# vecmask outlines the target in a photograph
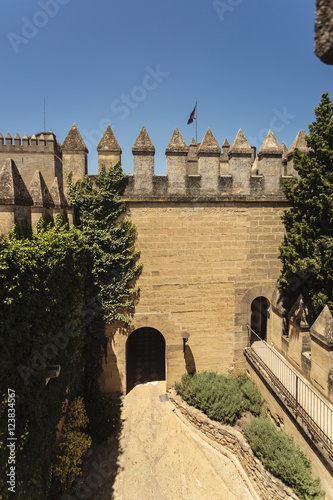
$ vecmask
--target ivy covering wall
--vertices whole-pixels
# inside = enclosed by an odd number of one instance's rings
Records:
[[[77,392],[82,381],[83,363],[83,349],[86,334],[85,321],[86,302],[84,289],[86,260],[83,236],[75,227],[70,227],[59,215],[54,225],[46,228],[40,223],[38,234],[29,238],[20,238],[14,230],[0,245],[0,339],[1,365],[0,376],[1,398],[1,462],[0,489],[2,498],[10,498],[6,474],[9,470],[8,457],[8,411],[7,407],[8,389],[15,391],[15,466],[15,498],[34,499],[45,498],[45,492],[48,470],[55,454],[56,428],[61,416],[63,402]],[[47,366],[51,364],[61,365],[61,376],[46,383]]]
[[[102,368],[101,354],[105,336],[105,323],[117,320],[129,324],[129,315],[137,290],[132,286],[141,269],[136,263],[137,255],[134,249],[135,228],[125,216],[126,206],[120,198],[126,186],[126,177],[118,165],[96,178],[96,188],[89,179],[73,184],[69,182],[69,197],[75,209],[75,225],[70,227],[67,221],[59,215],[54,223],[50,217],[39,221],[35,236],[26,224],[18,224],[7,238],[0,241],[0,355],[1,359],[0,384],[0,499],[12,498],[6,474],[10,472],[8,440],[9,434],[9,415],[15,414],[15,454],[15,498],[25,500],[45,499],[49,490],[50,466],[65,462],[58,451],[69,449],[60,438],[60,447],[56,445],[57,426],[63,413],[64,403],[83,395],[82,403],[86,408],[90,432],[101,440],[107,438],[101,431],[109,428],[103,421],[106,414],[97,381]],[[47,372],[50,365],[61,365],[61,370],[58,378],[51,378],[46,385]],[[78,469],[68,470],[63,491],[69,491]]]

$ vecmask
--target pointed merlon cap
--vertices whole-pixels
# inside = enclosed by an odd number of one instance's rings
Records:
[[[197,142],[195,140],[193,136],[189,145],[190,146],[197,146]]]
[[[51,187],[50,190],[50,194],[52,198],[53,204],[56,206],[60,206],[67,205],[67,203],[62,191],[62,190],[59,185],[59,181],[57,177],[55,177]]]
[[[226,137],[222,145],[222,148],[229,148],[230,146],[229,141],[227,139]]]
[[[289,307],[289,301],[285,295],[279,290],[277,286],[276,286],[272,295],[271,302],[272,310],[281,317],[286,317]]]
[[[168,144],[165,153],[166,155],[181,156],[186,156],[188,152],[188,148],[184,140],[177,127],[175,127],[174,131]]]
[[[283,141],[281,146],[282,148],[282,157],[284,160],[287,159],[288,148],[287,147],[285,143]]]
[[[22,142],[26,142],[25,143],[29,141],[29,138],[26,133],[25,133],[23,137],[22,138]]]
[[[6,144],[12,144],[12,137],[10,133],[8,132],[6,135],[5,140],[6,138]]]
[[[258,156],[256,156],[254,160],[253,165],[251,167],[251,176],[257,176],[258,174]]]
[[[310,150],[310,149],[307,145],[305,138],[306,132],[305,130],[300,130],[297,135],[292,144],[287,154],[288,158],[292,155],[295,148],[299,149],[302,153],[306,153],[307,154]]]
[[[269,131],[258,153],[259,159],[259,160],[265,155],[271,155],[278,156],[282,157],[282,152],[283,154],[282,148],[278,142],[271,129]]]
[[[21,139],[18,133],[16,133],[14,137],[14,142],[15,144],[19,144],[21,143]]]
[[[316,337],[320,340],[329,345],[333,347],[333,318],[330,310],[327,305],[326,305],[316,320],[313,324],[310,329],[310,334]]]
[[[155,148],[147,132],[145,127],[143,126],[141,129],[139,134],[132,148],[132,151],[133,155],[146,155],[153,156],[155,153]]]
[[[252,149],[245,136],[242,130],[240,128],[230,148],[229,152],[229,156],[235,155],[242,156],[252,156]]]
[[[4,144],[4,139],[2,134],[1,133],[0,131],[0,145]]]
[[[122,154],[122,151],[110,125],[108,125],[97,147],[97,151],[101,151],[106,152]]]
[[[302,294],[300,294],[298,298],[288,314],[289,321],[290,321],[296,324],[301,328],[303,329],[307,329],[309,328],[308,319],[309,315],[307,307],[304,302]]]
[[[32,205],[32,201],[28,191],[20,174],[13,160],[7,159],[4,164],[0,170],[0,204]]]
[[[84,152],[88,153],[88,150],[75,124],[76,123],[74,123],[71,128],[62,145],[62,151],[69,152]]]
[[[36,145],[37,145],[37,138],[35,134],[32,135],[30,140],[31,144]]]
[[[33,202],[33,205],[40,206],[48,206],[52,204],[52,200],[51,198],[45,182],[42,175],[39,170],[36,170],[30,183],[28,190]]]
[[[198,149],[198,155],[205,156],[220,156],[221,152],[221,149],[218,142],[212,133],[209,127]]]

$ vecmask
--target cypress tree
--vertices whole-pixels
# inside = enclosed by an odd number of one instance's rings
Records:
[[[324,93],[318,106],[315,110],[316,120],[309,125],[309,133],[304,137],[310,150],[308,154],[303,153],[295,148],[293,157],[294,167],[299,176],[284,182],[284,193],[291,207],[285,211],[282,218],[286,232],[285,240],[280,246],[280,258],[283,264],[282,272],[279,281],[279,286],[289,300],[289,304],[293,304],[301,292],[306,303],[313,320],[317,317],[326,304],[333,313],[333,136],[333,104],[329,97],[328,93]]]

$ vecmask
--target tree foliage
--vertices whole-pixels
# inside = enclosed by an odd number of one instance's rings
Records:
[[[55,491],[61,492],[68,491],[76,478],[81,475],[82,458],[91,445],[91,439],[85,431],[89,422],[84,405],[83,398],[79,397],[72,401],[69,407],[65,425],[64,426],[60,443],[58,447],[56,459],[53,469],[53,474],[54,478],[57,482],[54,488]]]
[[[1,468],[0,489],[5,499],[8,494],[5,473],[8,469],[7,426],[8,413],[7,409],[8,389],[15,390],[16,450],[16,498],[26,500],[45,498],[46,477],[55,451],[56,428],[62,414],[62,402],[80,389],[83,366],[83,348],[85,340],[85,316],[87,307],[85,301],[85,252],[81,233],[75,227],[71,227],[58,215],[54,224],[39,224],[38,233],[28,238],[22,237],[26,230],[17,226],[0,245],[0,343],[1,361],[0,382],[1,410],[0,421],[1,437],[0,454]],[[61,364],[61,375],[46,385],[46,371],[49,364]]]
[[[75,210],[75,224],[81,229],[86,240],[86,244],[89,254],[89,263],[94,285],[98,287],[103,313],[103,318],[106,323],[111,323],[117,319],[127,324],[130,322],[128,312],[133,307],[135,294],[138,290],[132,287],[132,283],[139,274],[141,266],[136,264],[138,253],[134,248],[136,233],[135,227],[126,216],[127,205],[121,198],[126,187],[127,177],[123,174],[121,166],[118,164],[107,171],[103,168],[95,180],[96,188],[91,179],[87,177],[73,185],[69,179],[68,193],[69,199]]]
[[[316,120],[309,125],[309,132],[305,139],[310,150],[307,155],[295,149],[293,157],[294,167],[299,175],[284,183],[284,192],[292,208],[285,211],[282,219],[285,226],[286,234],[285,240],[280,246],[280,258],[283,264],[283,268],[279,281],[279,287],[289,299],[289,304],[293,303],[302,292],[311,316],[314,320],[326,304],[333,313],[333,104],[327,93],[323,93],[319,106],[315,110]]]
[[[119,165],[107,172],[103,171],[96,179],[96,188],[88,178],[69,187],[70,196],[75,208],[77,226],[69,226],[67,218],[59,215],[54,222],[50,215],[37,223],[37,234],[33,234],[26,221],[16,225],[5,240],[0,241],[0,344],[1,360],[0,383],[0,465],[3,473],[0,478],[0,499],[10,498],[5,478],[8,468],[8,451],[6,447],[8,414],[8,389],[15,391],[16,430],[16,499],[35,500],[44,499],[49,485],[49,468],[56,458],[56,429],[62,415],[64,401],[83,394],[89,416],[98,414],[100,418],[90,418],[89,431],[103,438],[115,428],[116,415],[107,415],[108,404],[99,393],[98,380],[102,367],[102,347],[105,336],[105,323],[119,320],[129,323],[128,308],[132,307],[135,290],[131,285],[141,269],[136,263],[137,254],[134,249],[135,228],[125,217],[126,207],[121,199],[127,180]],[[71,415],[65,427],[66,433],[59,447],[55,479],[68,486],[78,471],[82,455],[91,441],[78,429],[74,428]],[[45,386],[47,369],[50,364],[61,365],[61,372],[57,379],[51,379]],[[73,413],[82,420],[83,408],[77,404]],[[96,426],[104,428],[102,434]],[[102,419],[108,417],[106,425]]]

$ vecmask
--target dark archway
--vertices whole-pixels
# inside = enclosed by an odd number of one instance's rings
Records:
[[[166,380],[165,359],[165,340],[162,334],[154,328],[144,327],[136,330],[130,334],[126,344],[126,381],[127,388],[126,393],[128,393],[131,389],[137,385],[148,382],[162,380]]]
[[[263,340],[267,341],[267,323],[269,303],[268,299],[262,296],[254,299],[251,305],[251,329]]]

